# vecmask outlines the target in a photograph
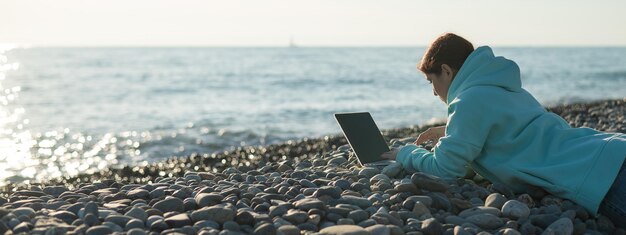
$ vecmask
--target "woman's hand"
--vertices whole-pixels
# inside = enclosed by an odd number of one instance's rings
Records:
[[[383,153],[381,156],[381,158],[389,160],[395,160],[398,153],[400,149],[398,148],[396,149],[394,149],[388,152]]]
[[[414,144],[418,145],[423,143],[429,140],[433,140],[433,144],[435,145],[438,143],[439,139],[445,135],[445,130],[446,126],[440,126],[438,127],[432,127],[421,133],[420,134],[414,143]]]

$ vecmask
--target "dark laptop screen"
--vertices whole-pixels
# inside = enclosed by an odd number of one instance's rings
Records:
[[[342,130],[344,135],[357,156],[362,165],[368,163],[385,160],[379,157],[383,153],[389,151],[388,146],[371,116],[368,112],[363,112],[359,113],[339,113],[334,115]]]

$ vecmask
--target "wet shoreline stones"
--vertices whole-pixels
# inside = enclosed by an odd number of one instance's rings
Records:
[[[624,234],[626,230],[619,228],[604,216],[596,218],[571,201],[557,198],[539,190],[533,190],[523,194],[513,194],[506,186],[490,184],[478,175],[452,181],[446,181],[424,173],[407,172],[398,164],[377,168],[360,168],[343,138],[335,136],[318,139],[308,139],[270,146],[244,148],[227,153],[212,155],[195,155],[184,158],[175,158],[143,168],[129,167],[66,179],[57,179],[41,184],[5,187],[0,198],[0,233],[65,234],[110,234],[114,232],[132,234],[393,234]],[[626,132],[626,100],[612,100],[592,103],[557,107],[550,109],[575,125],[583,124],[603,130]],[[409,138],[430,126],[389,130],[383,132],[393,147],[411,143],[414,138]],[[613,121],[606,122],[608,116]]]

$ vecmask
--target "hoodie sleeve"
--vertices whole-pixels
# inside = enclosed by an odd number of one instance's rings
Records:
[[[427,173],[448,179],[463,177],[466,173],[466,165],[471,162],[480,154],[484,143],[490,130],[490,125],[488,119],[484,118],[486,113],[485,108],[481,103],[486,101],[474,99],[468,99],[457,98],[451,102],[448,108],[449,117],[448,118],[445,136],[440,139],[433,152],[424,149],[413,144],[402,147],[398,153],[396,159],[402,164],[405,169],[411,169]]]

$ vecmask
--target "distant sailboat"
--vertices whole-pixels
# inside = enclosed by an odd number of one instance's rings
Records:
[[[292,36],[291,38],[290,36],[289,48],[296,48],[298,47],[295,43]]]

